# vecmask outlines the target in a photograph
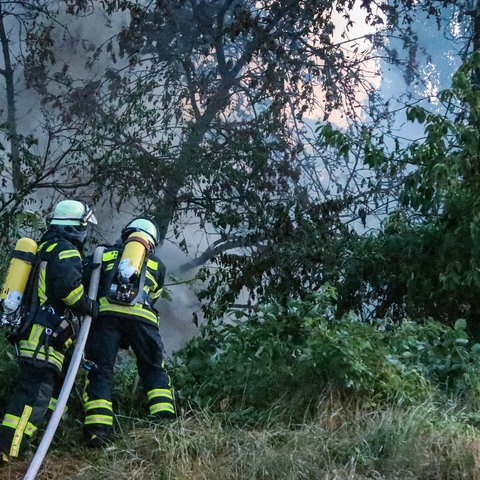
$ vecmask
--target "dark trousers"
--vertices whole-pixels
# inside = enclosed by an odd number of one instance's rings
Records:
[[[33,433],[36,431],[46,414],[55,384],[60,380],[60,374],[46,363],[35,364],[32,360],[24,359],[19,360],[21,370],[18,382],[9,402],[0,428],[0,450],[6,454],[15,457],[21,455],[25,450]]]
[[[133,319],[110,316],[103,316],[93,321],[87,341],[85,352],[86,358],[94,364],[87,376],[84,407],[85,413],[84,429],[86,435],[94,434],[109,437],[113,431],[112,387],[115,361],[119,348],[131,348],[135,354],[138,372],[143,387],[146,393],[151,415],[164,412],[174,414],[173,399],[170,387],[170,379],[164,367],[163,343],[157,326]]]

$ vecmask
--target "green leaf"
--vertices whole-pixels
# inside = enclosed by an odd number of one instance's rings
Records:
[[[454,327],[454,329],[457,331],[465,331],[466,327],[466,320],[464,319],[459,319],[455,322]]]

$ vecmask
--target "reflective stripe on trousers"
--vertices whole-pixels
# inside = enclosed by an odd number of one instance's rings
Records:
[[[173,395],[170,389],[161,388],[151,389],[148,393],[147,391],[147,396],[149,407],[149,411],[152,415],[157,413],[164,412],[168,412],[174,414],[175,410],[173,404]]]
[[[20,417],[9,414],[6,414],[2,422],[2,426],[14,429],[13,439],[8,454],[13,457],[17,457],[19,453],[22,442],[25,434],[30,437],[38,428],[29,422],[32,411],[32,407],[26,404]]]
[[[108,400],[102,399],[94,399],[96,400],[87,401],[84,405],[85,416],[84,425],[93,425],[97,424],[111,426],[113,425],[113,411],[112,402]]]

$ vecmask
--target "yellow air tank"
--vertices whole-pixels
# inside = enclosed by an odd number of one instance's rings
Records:
[[[140,274],[148,249],[150,248],[149,237],[146,233],[140,232],[133,232],[128,236],[118,267],[118,278],[121,283],[133,284]]]
[[[10,314],[16,311],[20,305],[25,291],[30,274],[37,249],[37,243],[32,239],[24,237],[18,240],[13,251],[2,290],[0,294],[0,303],[2,304],[4,314]]]

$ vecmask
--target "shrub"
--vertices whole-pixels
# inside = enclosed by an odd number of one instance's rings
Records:
[[[306,301],[291,301],[286,309],[274,304],[261,306],[257,315],[247,320],[238,320],[229,325],[221,323],[204,327],[200,336],[190,341],[174,358],[175,383],[180,401],[197,406],[225,410],[236,410],[256,419],[280,399],[291,417],[303,417],[312,407],[325,389],[334,389],[346,396],[355,394],[371,405],[384,401],[411,403],[436,395],[465,394],[467,382],[471,384],[475,375],[472,366],[478,364],[480,345],[471,345],[465,330],[465,322],[459,319],[454,329],[432,320],[420,322],[405,320],[394,328],[387,328],[383,323],[371,324],[362,322],[354,315],[348,314],[338,321],[334,317],[335,291],[327,287]]]

